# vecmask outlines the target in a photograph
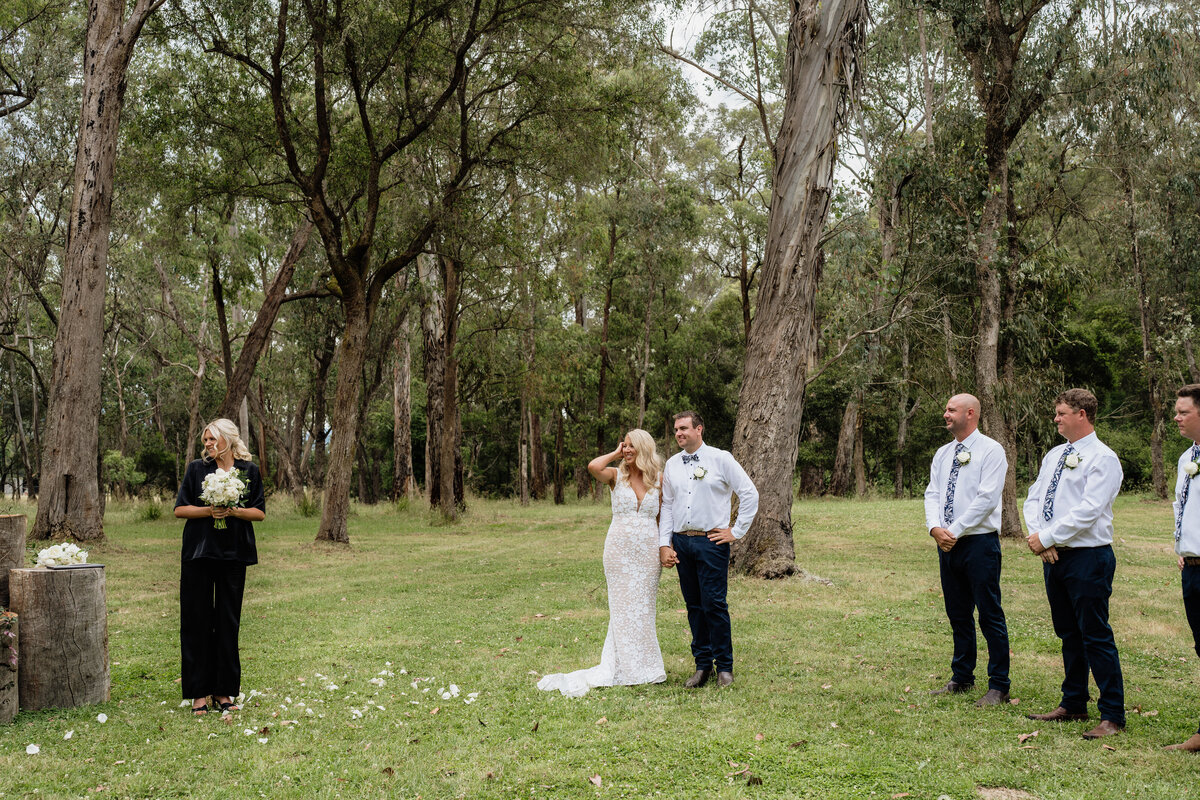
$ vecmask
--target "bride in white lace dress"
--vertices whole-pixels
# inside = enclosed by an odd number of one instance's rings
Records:
[[[558,690],[566,696],[582,696],[592,687],[665,682],[665,669],[656,633],[656,597],[661,569],[659,557],[657,519],[661,502],[660,491],[663,463],[652,436],[644,430],[634,429],[628,433],[613,453],[597,457],[587,466],[590,473],[611,488],[612,519],[605,543],[603,558],[610,613],[609,626],[599,665],[569,673],[547,674],[538,682],[538,688],[546,691]],[[615,459],[621,459],[618,467],[607,466]]]

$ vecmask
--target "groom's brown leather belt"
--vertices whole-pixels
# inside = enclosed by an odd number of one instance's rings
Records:
[[[676,532],[680,535],[689,536],[706,536],[709,531],[705,530],[685,530]]]
[[[1200,557],[1184,556],[1184,564],[1187,566],[1200,566]]]

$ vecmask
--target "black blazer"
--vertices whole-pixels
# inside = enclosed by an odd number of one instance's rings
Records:
[[[256,564],[258,559],[252,522],[226,516],[227,528],[221,531],[214,528],[214,518],[187,519],[183,530],[181,560],[208,559],[237,562],[248,565]],[[218,469],[216,462],[198,459],[189,463],[177,497],[176,506],[208,506],[201,498],[203,479]],[[254,463],[235,459],[234,466],[247,478],[248,494],[240,505],[246,508],[257,508],[265,512],[265,501],[259,469]]]

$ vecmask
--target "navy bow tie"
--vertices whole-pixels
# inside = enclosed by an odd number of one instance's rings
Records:
[[[698,454],[692,454],[690,455],[685,453],[682,457],[682,460],[685,465],[691,462],[699,463],[699,458],[700,458]]]

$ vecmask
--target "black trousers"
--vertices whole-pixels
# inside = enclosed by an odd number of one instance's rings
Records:
[[[240,619],[246,572],[246,564],[209,559],[196,559],[182,562],[180,584],[180,637],[182,668],[182,697],[194,699],[212,695],[234,697],[240,693],[240,662],[238,646]]]
[[[730,548],[729,544],[714,544],[705,536],[691,536],[675,533],[671,540],[679,561],[676,567],[685,604],[692,636],[691,647],[697,670],[713,669],[732,672],[733,658],[730,618],[726,601]]]
[[[1109,601],[1115,569],[1115,558],[1111,546],[1059,550],[1056,564],[1043,564],[1045,585],[1055,632],[1062,642],[1064,669],[1061,706],[1071,713],[1086,713],[1088,698],[1088,676],[1090,670],[1099,690],[1098,709],[1102,719],[1125,725],[1123,679],[1118,652],[1109,622]]]
[[[988,687],[1006,693],[1010,690],[1010,648],[1005,616],[1001,604],[1000,576],[1001,572],[1001,550],[997,532],[962,536],[949,552],[938,551],[941,582],[945,607],[953,635],[952,681],[966,685],[973,684],[977,657],[977,643],[974,613],[978,608],[979,625],[988,647]]]
[[[1186,616],[1192,631],[1195,650],[1200,657],[1200,566],[1184,565],[1181,577],[1183,599]],[[1200,733],[1199,727],[1196,733]]]

